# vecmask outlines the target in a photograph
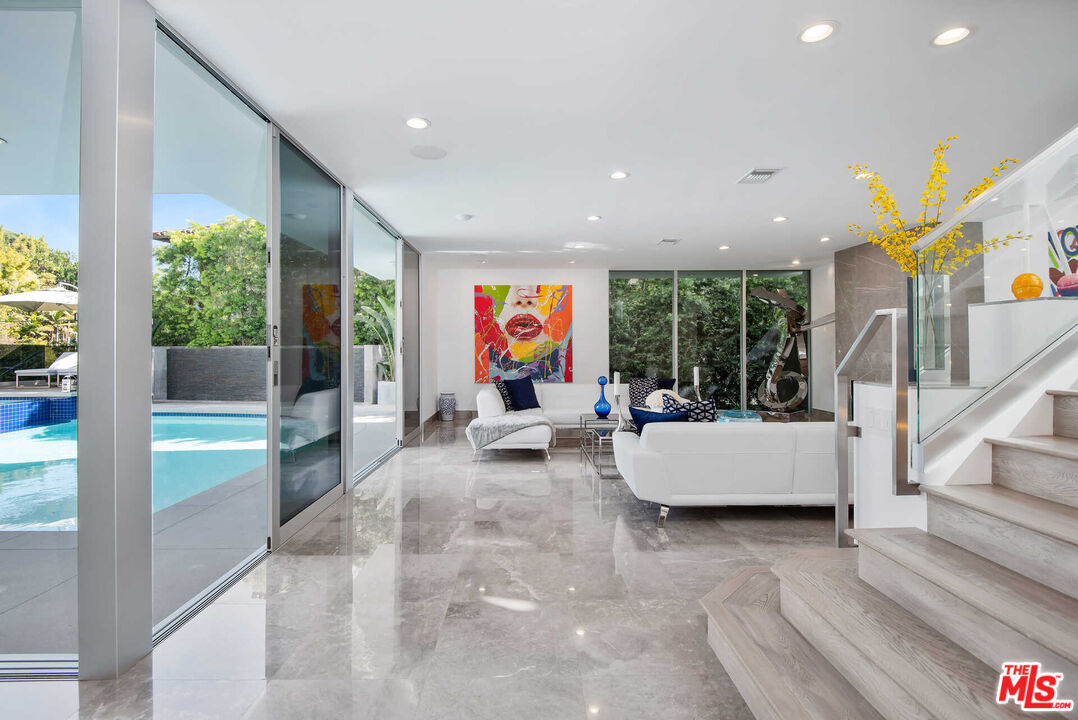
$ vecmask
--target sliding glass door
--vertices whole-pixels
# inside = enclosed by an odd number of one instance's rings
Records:
[[[397,419],[398,397],[397,368],[397,240],[357,201],[353,201],[352,232],[353,346],[352,375],[352,468],[355,475],[363,474],[386,453],[397,447]]]
[[[153,245],[152,346],[153,620],[159,633],[184,616],[211,589],[266,550],[267,528],[266,265],[269,125],[177,43],[159,29],[155,56],[154,188]]]
[[[77,477],[78,335],[79,212],[81,13],[77,3],[20,3],[0,9],[0,176],[0,297],[0,391],[0,678],[25,672],[73,673],[78,645],[77,610],[77,551],[79,539],[77,489],[96,479]],[[42,293],[56,302],[40,308],[26,293]]]
[[[420,254],[406,243],[402,243],[401,301],[399,305],[402,315],[400,326],[402,334],[401,363],[402,370],[403,426],[402,438],[407,441],[420,431],[422,420],[420,413],[420,284]]]
[[[718,408],[735,408],[740,406],[740,342],[742,275],[741,271],[680,271],[677,279],[678,335],[678,376],[681,396],[693,397],[694,368],[699,368],[701,397],[705,399],[714,399]]]
[[[279,399],[278,439],[279,443],[278,524],[282,540],[318,512],[342,486],[341,467],[341,328],[342,318],[341,283],[342,187],[286,138],[280,137],[278,149],[279,181],[278,317],[272,341],[277,350],[275,374]]]

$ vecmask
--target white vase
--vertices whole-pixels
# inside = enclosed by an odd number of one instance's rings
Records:
[[[377,385],[376,400],[376,404],[382,406],[394,406],[396,402],[396,383],[393,381],[378,381]]]

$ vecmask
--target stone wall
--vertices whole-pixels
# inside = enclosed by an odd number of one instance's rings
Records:
[[[866,243],[835,252],[836,365],[843,359],[874,310],[907,306],[907,278],[880,248]],[[983,258],[977,255],[971,263],[949,279],[949,300],[951,379],[952,384],[960,384],[968,377],[969,351],[967,308],[969,304],[983,301]],[[890,383],[890,335],[885,329],[881,329],[860,360],[853,379],[871,382]],[[974,243],[980,240],[981,223],[966,223],[963,229],[966,240]],[[915,336],[910,338],[911,343],[917,342]]]
[[[265,401],[266,367],[266,348],[261,346],[200,348],[188,347],[153,347],[153,396],[155,400],[213,401]],[[354,402],[375,402],[376,364],[381,352],[381,346],[355,346],[353,356]]]
[[[166,359],[166,397],[158,399],[198,401],[206,400],[229,401],[266,401],[266,348],[262,346],[246,346],[242,347],[214,347],[210,348],[176,347],[167,348]]]

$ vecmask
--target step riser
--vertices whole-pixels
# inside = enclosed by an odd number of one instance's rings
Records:
[[[1036,532],[934,495],[929,495],[927,508],[928,532],[1070,596],[1078,599],[1078,546]]]
[[[992,482],[1007,488],[1078,508],[1078,461],[1023,449],[994,445],[992,449]]]
[[[780,605],[782,614],[846,679],[886,720],[935,720],[935,716],[923,707],[890,676],[872,662],[831,625],[785,585],[780,583]]]
[[[712,617],[708,617],[708,642],[745,702],[757,720],[782,720],[743,665],[720,628]]]
[[[911,612],[991,667],[1023,657],[1041,661],[1054,672],[1063,672],[1066,677],[1078,677],[1078,668],[1019,632],[973,606],[910,569],[862,543],[858,553],[858,569],[860,578],[903,607]]]
[[[1078,397],[1055,395],[1053,399],[1053,435],[1078,439]]]

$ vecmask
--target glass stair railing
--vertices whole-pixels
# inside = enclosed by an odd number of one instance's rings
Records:
[[[973,200],[960,213],[942,222],[913,247],[919,253],[913,328],[917,374],[915,426],[915,441],[922,444],[1007,381],[1033,359],[1078,328],[1078,126],[1027,163]],[[939,267],[950,252],[948,234],[958,227],[963,235],[960,244],[1001,240],[972,262],[949,273]],[[1021,239],[1002,242],[1010,234]]]

